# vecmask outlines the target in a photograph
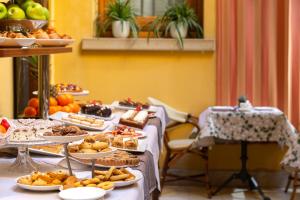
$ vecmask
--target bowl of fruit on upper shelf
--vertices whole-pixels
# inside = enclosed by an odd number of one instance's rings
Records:
[[[33,31],[44,27],[48,22],[49,16],[49,12],[47,8],[42,6],[41,4],[32,0],[17,0],[15,4],[9,3],[0,3],[0,30],[5,31]]]

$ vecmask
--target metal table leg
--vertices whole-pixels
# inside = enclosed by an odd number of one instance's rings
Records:
[[[247,182],[250,187],[251,190],[257,190],[261,196],[263,200],[270,200],[270,198],[266,196],[265,195],[256,181],[254,177],[249,174],[247,167],[247,159],[248,161],[247,151],[248,143],[244,141],[241,141],[241,158],[240,156],[241,162],[241,170],[237,173],[232,174],[229,178],[212,193],[212,196],[216,195],[219,192],[225,187],[233,180],[235,179],[239,179],[243,182]]]
[[[47,55],[41,55],[43,56],[39,56],[38,63],[38,89],[39,109],[39,114],[42,119],[47,119],[48,117],[48,101],[50,92],[49,89],[49,56]]]
[[[69,156],[68,148],[66,147],[68,147],[68,143],[65,143],[64,145],[63,143],[65,155],[66,156],[66,160],[69,172],[69,175],[72,176],[73,175],[71,166]]]

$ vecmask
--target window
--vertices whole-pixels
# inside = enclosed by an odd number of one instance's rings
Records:
[[[131,0],[131,5],[135,8],[137,16],[137,22],[141,28],[145,26],[147,24],[153,21],[157,16],[161,16],[169,6],[171,6],[177,3],[181,3],[185,1],[183,0]],[[194,8],[197,15],[198,16],[200,25],[203,27],[203,1],[205,0],[187,0],[188,3]],[[107,4],[107,3],[112,0],[98,0],[99,5],[98,6],[98,11],[100,23],[104,21],[105,15],[105,11]],[[145,30],[141,30],[140,37],[145,37],[146,35]]]

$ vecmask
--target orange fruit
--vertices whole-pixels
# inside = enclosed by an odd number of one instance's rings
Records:
[[[65,94],[66,98],[67,98],[68,104],[70,104],[74,102],[74,97],[70,94]]]
[[[29,106],[27,107],[26,107],[24,111],[24,115],[27,117],[33,117],[37,115],[37,110],[33,107]]]
[[[67,112],[68,113],[72,111],[70,107],[68,106],[64,106],[62,109],[63,112]]]
[[[39,102],[38,98],[31,98],[28,102],[28,106],[35,108],[38,108],[39,106]]]
[[[68,104],[68,98],[64,95],[60,95],[57,97],[58,105],[63,106],[69,105]]]
[[[57,106],[50,106],[49,109],[49,115],[51,115],[57,112]]]
[[[71,112],[73,112],[74,106],[74,104],[72,103],[67,105],[69,108],[70,106]]]
[[[58,102],[57,101],[54,97],[50,97],[49,100],[49,106],[57,106]]]
[[[6,133],[6,128],[2,125],[0,125],[0,133]]]
[[[62,106],[56,106],[56,111],[59,112],[57,111],[62,111]]]
[[[73,113],[78,113],[79,112],[81,108],[77,103],[73,103],[73,107],[74,106],[72,110]]]

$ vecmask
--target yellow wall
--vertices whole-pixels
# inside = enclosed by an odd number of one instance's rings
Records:
[[[0,97],[0,117],[2,116],[9,117],[13,117],[13,77],[12,70],[13,72],[12,63],[12,59],[10,58],[0,58],[0,92],[1,90]]]
[[[51,0],[51,6],[54,19],[54,24],[59,32],[71,34],[76,40],[72,54],[54,55],[54,66],[53,73],[55,82],[69,82],[76,83],[85,88],[89,89],[91,93],[88,99],[99,99],[107,103],[120,99],[128,97],[145,101],[148,96],[152,96],[158,98],[179,109],[197,115],[207,107],[215,104],[215,53],[159,52],[82,52],[80,49],[80,42],[83,37],[92,37],[94,32],[93,22],[95,18],[95,0],[91,1],[67,0]],[[283,152],[273,145],[267,145],[265,148],[260,145],[255,145],[251,147],[250,158],[250,167],[255,168],[278,169]],[[238,146],[215,146],[211,152],[210,168],[215,169],[229,169],[238,168],[239,150]],[[215,38],[216,33],[215,10],[215,0],[205,0],[205,7],[204,22],[205,38]],[[194,160],[189,157],[183,160],[180,166],[187,166],[196,167]],[[172,134],[173,137],[182,137],[182,134]],[[261,155],[260,159],[253,159],[259,155]]]

